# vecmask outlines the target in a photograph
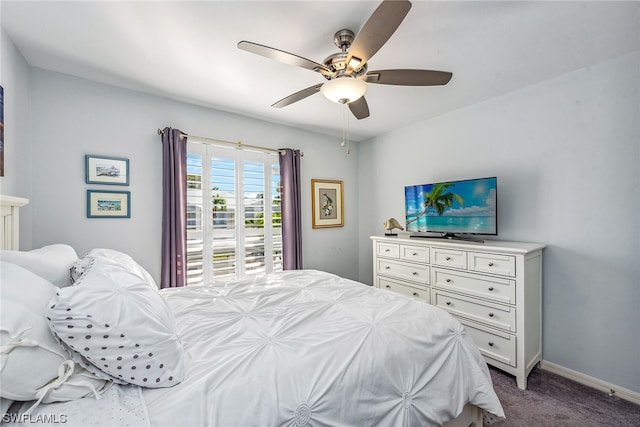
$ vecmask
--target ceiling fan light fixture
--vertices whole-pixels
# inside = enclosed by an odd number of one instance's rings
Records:
[[[322,94],[328,99],[334,102],[343,104],[355,101],[363,96],[367,90],[367,86],[365,82],[354,77],[350,76],[341,76],[327,82],[322,85],[321,90]]]
[[[362,60],[358,58],[354,57],[352,57],[346,65],[347,69],[351,71],[353,71],[359,68],[362,62]]]

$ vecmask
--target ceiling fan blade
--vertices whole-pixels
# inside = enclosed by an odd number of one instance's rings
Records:
[[[359,99],[348,104],[350,110],[357,119],[360,120],[369,117],[369,110],[368,105],[364,97],[359,98]]]
[[[239,49],[244,50],[259,55],[287,64],[323,73],[333,74],[326,66],[300,56],[277,49],[247,41],[240,41],[237,45]]]
[[[371,83],[392,85],[413,86],[425,86],[446,85],[452,77],[452,73],[448,72],[431,70],[397,69],[393,70],[385,70],[369,71],[365,76],[366,83]]]
[[[411,8],[411,2],[404,0],[400,1],[390,0],[382,2],[363,26],[355,38],[349,50],[346,63],[349,71],[357,70],[363,66],[387,41],[399,26]]]
[[[272,107],[276,108],[280,108],[284,107],[301,100],[316,93],[320,91],[320,89],[324,83],[322,83],[307,88],[290,95],[282,99],[271,105]]]

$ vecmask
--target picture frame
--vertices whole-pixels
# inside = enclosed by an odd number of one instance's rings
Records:
[[[131,196],[129,191],[113,191],[87,190],[87,218],[130,218],[131,214]]]
[[[344,213],[343,198],[343,181],[318,179],[311,179],[312,205],[312,227],[315,229],[319,228],[338,227],[344,226],[343,213]]]
[[[4,166],[4,160],[5,156],[4,155],[5,150],[4,149],[4,91],[3,86],[0,85],[0,177],[5,177]]]
[[[85,155],[85,176],[87,184],[128,185],[129,185],[129,159],[125,158],[100,156],[96,155]]]

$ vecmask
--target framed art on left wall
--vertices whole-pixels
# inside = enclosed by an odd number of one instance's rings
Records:
[[[4,177],[4,97],[3,88],[4,87],[0,86],[0,177]]]
[[[93,155],[85,155],[86,182],[88,184],[129,185],[129,159],[116,157],[109,157]]]
[[[87,218],[130,218],[131,214],[130,195],[130,191],[109,191],[87,190]]]

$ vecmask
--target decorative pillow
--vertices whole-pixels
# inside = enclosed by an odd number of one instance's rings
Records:
[[[37,314],[41,314],[44,320],[44,314],[49,301],[56,291],[56,287],[51,284],[48,280],[31,272],[20,265],[10,263],[3,260],[0,263],[0,272],[1,276],[0,289],[2,301],[9,300],[17,303]]]
[[[71,246],[64,244],[53,244],[29,251],[15,251],[3,250],[0,254],[0,260],[19,265],[36,274],[44,278],[58,287],[65,287],[71,284],[69,273],[71,266],[78,261],[78,257],[75,251]]]
[[[61,342],[71,350],[73,359],[98,376],[119,383],[129,383],[147,387],[166,387],[175,385],[183,379],[183,346],[177,334],[172,312],[160,293],[138,274],[131,271],[125,266],[103,257],[96,257],[88,270],[84,272],[75,286],[62,289],[50,301],[48,312],[51,329]]]
[[[107,263],[113,263],[119,265],[132,274],[139,276],[142,280],[150,285],[155,289],[159,289],[151,275],[130,256],[121,252],[112,249],[100,248],[91,250],[83,259],[77,261],[71,268],[71,279],[74,283],[81,279],[84,274],[90,270],[96,259],[100,259]]]
[[[59,345],[49,329],[47,320],[43,315],[48,299],[55,294],[56,288],[44,279],[17,265],[3,262],[0,265],[0,291],[2,295],[0,302],[0,396],[7,399],[24,401],[35,400],[47,403],[77,399],[102,392],[109,383],[103,379],[97,378],[70,360],[64,348]]]

